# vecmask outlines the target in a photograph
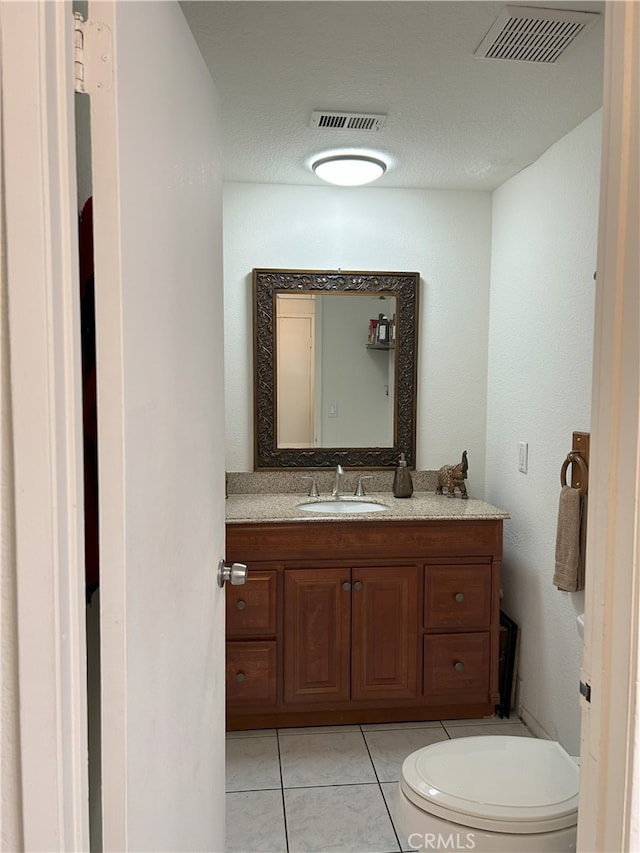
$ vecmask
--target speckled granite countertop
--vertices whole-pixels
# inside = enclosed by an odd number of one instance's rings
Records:
[[[325,495],[315,499],[299,494],[230,494],[226,502],[226,523],[301,522],[340,521],[344,522],[398,520],[419,520],[504,519],[509,518],[509,514],[483,501],[471,498],[464,500],[459,497],[452,498],[426,491],[416,492],[409,499],[398,499],[388,492],[369,493],[361,500],[387,505],[387,510],[368,513],[317,514],[300,509],[299,505],[303,503],[332,500]],[[360,500],[346,495],[341,501]]]

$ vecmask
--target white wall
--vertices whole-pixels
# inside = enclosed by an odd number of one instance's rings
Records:
[[[510,511],[512,519],[505,524],[505,553],[503,567],[504,610],[521,626],[520,699],[525,719],[576,755],[579,751],[579,670],[582,650],[576,628],[576,615],[584,611],[584,594],[560,592],[552,584],[561,465],[571,447],[572,432],[590,430],[591,385],[600,154],[601,115],[599,111],[552,147],[539,160],[498,189],[493,195],[493,227],[487,411],[487,500]],[[517,441],[529,443],[529,467],[527,475],[518,472]]]
[[[468,487],[472,496],[484,496],[484,476],[489,288],[491,233],[491,194],[470,192],[229,184],[224,189],[225,333],[227,468],[232,471],[253,470],[253,374],[251,272],[254,267],[301,269],[331,269],[420,272],[421,278],[419,339],[417,468],[433,468],[459,461],[462,450],[468,450],[470,466]]]

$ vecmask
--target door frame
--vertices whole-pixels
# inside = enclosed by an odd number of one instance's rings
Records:
[[[4,158],[12,434],[15,480],[15,552],[17,639],[18,670],[22,824],[26,849],[88,849],[88,791],[86,761],[86,703],[82,505],[80,361],[75,220],[74,142],[71,124],[69,69],[57,51],[59,36],[67,49],[72,32],[70,3],[1,3]],[[615,158],[630,170],[638,151],[638,104],[633,102],[633,75],[638,73],[638,7],[631,1],[606,3],[607,40],[601,224],[595,355],[589,558],[590,583],[586,597],[585,678],[590,677],[594,698],[584,717],[579,849],[631,849],[638,838],[638,807],[631,794],[638,784],[639,744],[633,720],[639,697],[631,689],[638,676],[638,610],[629,606],[630,591],[639,589],[637,523],[629,510],[639,500],[638,399],[626,396],[629,369],[637,375],[638,316],[621,308],[637,289],[638,248],[631,245],[638,231],[637,185],[624,182]],[[603,642],[604,622],[613,629]],[[606,411],[610,398],[616,402],[616,411]],[[608,666],[618,659],[625,667]]]
[[[590,703],[582,698],[580,810],[578,825],[578,850],[638,850],[640,843],[640,799],[638,795],[640,752],[638,720],[640,548],[638,536],[640,493],[640,249],[637,238],[640,228],[640,174],[638,164],[640,145],[640,5],[632,1],[606,3],[603,127],[592,399],[592,426],[585,604],[585,641],[581,681],[591,687]]]
[[[1,3],[3,162],[6,215],[6,262],[8,315],[10,406],[14,475],[15,556],[12,567],[16,580],[16,657],[19,701],[19,778],[14,779],[24,850],[89,850],[83,487],[82,401],[73,63],[73,20],[71,2]]]

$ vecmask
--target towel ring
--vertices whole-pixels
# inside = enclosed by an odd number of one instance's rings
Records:
[[[563,463],[560,476],[561,486],[567,486],[566,475],[569,465],[577,463],[580,470],[581,481],[578,485],[581,496],[587,494],[588,480],[588,468],[585,461],[579,453],[575,452],[570,452]]]

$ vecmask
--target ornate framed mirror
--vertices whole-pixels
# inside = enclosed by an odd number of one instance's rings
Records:
[[[255,470],[330,468],[339,464],[349,468],[383,468],[395,466],[402,451],[410,467],[415,467],[419,273],[406,272],[311,271],[253,269],[254,341],[254,380]]]

